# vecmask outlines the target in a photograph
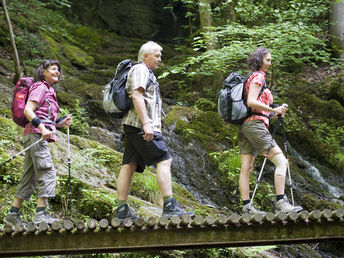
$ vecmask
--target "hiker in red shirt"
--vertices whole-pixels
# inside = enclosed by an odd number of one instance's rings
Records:
[[[268,129],[269,125],[269,118],[270,112],[279,115],[284,116],[288,108],[283,105],[272,108],[270,105],[273,103],[273,97],[269,88],[265,88],[261,94],[260,93],[265,82],[265,74],[271,65],[271,54],[269,50],[263,47],[259,47],[249,56],[248,61],[250,72],[253,72],[245,84],[245,97],[247,106],[251,108],[252,115],[246,119],[239,129],[239,143],[241,162],[241,171],[239,181],[239,187],[243,204],[243,213],[255,214],[258,213],[265,216],[266,212],[261,211],[254,207],[250,199],[249,188],[249,184],[250,174],[253,168],[254,161],[257,154],[268,155],[267,157],[275,166],[274,182],[276,195],[276,211],[283,212],[300,211],[303,207],[291,205],[284,193],[285,187],[285,179],[288,162],[280,148],[272,137]]]
[[[23,167],[23,175],[16,190],[15,197],[10,210],[4,219],[4,222],[13,225],[21,221],[19,211],[24,200],[29,201],[32,194],[35,188],[37,189],[37,209],[33,221],[35,223],[45,222],[50,224],[58,219],[51,217],[46,210],[48,198],[55,196],[56,180],[56,172],[48,146],[48,142],[53,142],[57,139],[56,132],[56,127],[69,127],[73,118],[69,116],[59,119],[57,119],[59,112],[59,108],[56,97],[56,92],[53,86],[58,81],[61,74],[61,70],[60,63],[56,60],[49,59],[42,62],[38,68],[34,80],[34,84],[30,87],[28,99],[24,111],[25,117],[31,122],[25,125],[23,142],[25,148],[42,138],[45,140],[39,142],[26,151]]]

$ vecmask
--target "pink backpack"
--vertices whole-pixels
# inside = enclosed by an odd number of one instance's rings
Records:
[[[12,120],[18,125],[24,127],[29,122],[25,116],[24,111],[28,97],[29,90],[33,83],[34,83],[34,79],[31,77],[24,77],[19,79],[13,91],[13,95],[12,108],[11,107],[12,113]]]

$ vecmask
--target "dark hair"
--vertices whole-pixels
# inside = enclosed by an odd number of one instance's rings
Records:
[[[259,71],[261,68],[263,64],[263,58],[271,51],[263,47],[259,47],[253,51],[250,55],[247,60],[250,70],[255,71]]]
[[[45,80],[44,74],[44,70],[48,69],[49,67],[53,65],[57,65],[60,73],[62,72],[61,67],[59,61],[51,59],[47,59],[43,61],[42,62],[38,67],[36,71],[36,73],[34,79],[35,82]]]

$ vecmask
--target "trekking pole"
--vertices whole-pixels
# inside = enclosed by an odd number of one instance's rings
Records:
[[[283,135],[283,139],[284,143],[285,154],[288,164],[287,168],[289,181],[290,189],[291,193],[292,205],[295,206],[294,203],[293,189],[291,177],[289,162],[288,155],[287,145],[286,140],[286,136],[284,122],[283,118],[281,116],[281,123]]]
[[[0,167],[1,167],[7,163],[11,161],[18,156],[32,147],[43,140],[43,138],[40,138],[39,140],[33,143],[18,153],[12,157],[1,164]]]
[[[251,199],[249,207],[250,206],[252,206],[254,197],[255,197],[256,191],[261,178],[262,174],[263,171],[269,154],[270,150],[270,147],[266,152],[264,160],[258,177],[256,183]],[[274,138],[278,127],[279,118],[278,120],[273,131],[272,136],[272,142]]]
[[[69,191],[68,193],[69,197],[68,202],[68,206],[70,214],[70,218],[72,218],[72,214],[71,191],[71,166],[70,149],[70,142],[69,127],[67,127],[67,143],[68,161],[68,177]]]

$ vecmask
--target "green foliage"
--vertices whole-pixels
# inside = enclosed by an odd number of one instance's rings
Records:
[[[4,117],[0,117],[0,164],[8,160],[13,156],[15,152],[19,151],[19,150],[23,148],[18,146],[18,126],[10,119]],[[20,179],[22,172],[22,166],[23,158],[20,156],[18,156],[10,162],[8,162],[4,165],[0,167],[0,184],[14,185],[18,183]]]
[[[72,113],[72,123],[70,127],[70,133],[78,135],[86,135],[88,131],[88,127],[89,127],[87,120],[87,114],[85,108],[81,107],[80,104],[79,100],[77,99],[75,103],[75,106],[73,110],[70,110],[66,108],[60,108],[60,112],[59,117],[66,116]],[[65,131],[67,130],[65,129],[61,129]]]
[[[205,98],[199,98],[195,103],[195,108],[205,111],[216,111],[217,106],[216,105],[214,102]]]
[[[156,180],[156,175],[146,170],[144,173],[135,173],[135,174],[132,180],[131,187],[131,191],[130,189],[131,194],[143,199],[144,200],[151,202],[158,205],[162,203],[162,196]]]
[[[47,6],[49,8],[53,8],[51,9],[56,8],[70,8],[72,4],[72,2],[68,0],[47,0],[42,3],[42,6]]]
[[[99,164],[112,168],[117,165],[120,164],[121,160],[119,159],[118,155],[115,155],[114,150],[111,149],[103,145],[98,145],[94,147],[89,147],[83,146],[86,147],[79,152],[83,155],[86,155],[91,159],[94,164]]]
[[[226,150],[222,152],[217,152],[209,153],[210,159],[216,166],[222,176],[221,179],[227,184],[228,188],[233,196],[238,196],[239,184],[238,185],[241,168],[241,163],[239,147],[235,146],[234,148]],[[255,206],[262,210],[269,211],[271,210],[273,199],[274,201],[274,195],[273,186],[267,182],[261,181],[256,193],[255,202]],[[250,189],[254,189],[256,182],[256,172],[252,171],[250,179]],[[239,209],[239,203],[237,202],[235,207],[233,207],[234,211]]]
[[[209,37],[216,38],[222,48],[200,52],[195,52],[196,56],[188,57],[186,61],[180,64],[171,67],[161,75],[162,78],[172,74],[177,74],[181,73],[190,79],[201,76],[211,76],[215,74],[219,71],[224,73],[230,70],[244,69],[243,64],[250,53],[258,46],[264,46],[270,49],[272,53],[274,67],[281,69],[286,69],[298,67],[306,64],[310,64],[315,66],[317,62],[328,62],[330,55],[327,51],[325,42],[315,36],[317,30],[302,23],[295,25],[289,21],[282,23],[272,23],[256,27],[249,28],[244,25],[234,23],[219,27],[208,35]],[[196,37],[193,44],[196,51],[205,49],[205,44],[203,38]]]
[[[234,148],[226,150],[220,153],[219,152],[215,152],[209,153],[212,162],[217,165],[218,168],[221,174],[223,175],[222,178],[227,184],[228,186],[231,190],[232,195],[235,196],[238,190],[238,183],[241,167],[240,153],[239,150],[238,146],[235,146]]]

